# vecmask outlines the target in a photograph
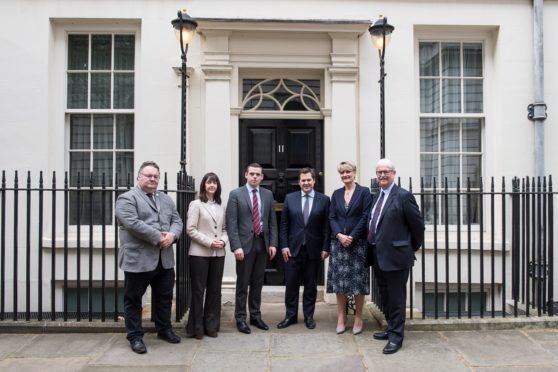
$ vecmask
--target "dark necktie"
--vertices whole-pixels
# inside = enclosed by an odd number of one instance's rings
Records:
[[[147,195],[149,199],[153,206],[155,206],[157,209],[156,201],[155,203],[155,198],[153,193],[149,193],[145,194]]]
[[[371,244],[375,244],[376,226],[382,207],[384,198],[384,191],[382,191],[380,197],[377,202],[369,228],[368,241]]]
[[[310,197],[308,194],[304,194],[305,200],[303,208],[303,214],[304,224],[306,225],[308,221],[309,215],[309,204]]]
[[[253,196],[253,228],[255,235],[259,235],[261,233],[260,218],[259,211],[259,207],[257,195],[257,191],[258,190],[254,189],[252,190]]]

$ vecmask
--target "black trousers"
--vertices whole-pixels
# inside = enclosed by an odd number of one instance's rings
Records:
[[[246,321],[246,304],[248,299],[248,306],[251,319],[261,319],[261,293],[264,283],[265,269],[267,262],[268,254],[265,245],[265,241],[261,235],[254,238],[251,252],[245,255],[243,261],[236,261],[236,271],[237,277],[235,299],[235,318],[237,322],[242,321]]]
[[[191,298],[189,314],[186,329],[187,335],[191,337],[202,335],[209,332],[218,332],[220,328],[221,304],[221,289],[225,257],[209,257],[189,256],[189,261],[191,284]]]
[[[137,273],[133,272],[125,272],[124,304],[125,318],[125,323],[127,331],[127,339],[130,341],[143,337],[144,333],[141,316],[142,308],[142,297],[145,293],[148,286],[152,287],[153,301],[152,316],[157,332],[165,331],[172,328],[171,319],[171,310],[175,277],[175,273],[174,268],[163,269],[160,259],[157,267],[154,271]]]
[[[374,273],[379,289],[382,309],[384,312],[388,324],[387,331],[389,341],[401,345],[404,338],[404,329],[406,313],[406,290],[409,273],[409,269],[390,271],[382,271],[379,267],[376,252],[374,247],[372,252],[373,256],[373,265]]]
[[[302,246],[297,256],[289,258],[284,267],[285,273],[285,281],[286,287],[285,296],[286,318],[293,319],[298,319],[298,314],[299,292],[300,283],[302,282],[304,286],[303,295],[303,311],[304,319],[312,318],[314,314],[317,292],[317,273],[322,260],[312,260],[308,258],[306,247]]]

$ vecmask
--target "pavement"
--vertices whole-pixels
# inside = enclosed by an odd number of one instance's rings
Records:
[[[249,336],[236,331],[232,305],[223,305],[221,331],[216,339],[207,337],[201,340],[183,338],[181,344],[169,344],[156,338],[155,333],[147,333],[144,339],[148,349],[147,354],[139,355],[132,352],[123,332],[122,322],[102,327],[81,323],[86,327],[79,327],[70,324],[54,323],[37,328],[19,321],[11,326],[0,326],[0,372],[17,371],[201,371],[254,372],[273,371],[335,372],[344,371],[484,371],[488,372],[509,371],[558,371],[558,330],[554,321],[542,320],[528,323],[520,322],[506,326],[466,320],[460,328],[453,321],[451,327],[441,327],[445,320],[433,322],[429,327],[419,320],[409,321],[403,348],[393,355],[381,354],[385,341],[374,340],[371,333],[381,328],[381,317],[377,322],[374,306],[367,306],[365,313],[365,332],[355,336],[349,327],[344,334],[336,335],[336,305],[317,303],[315,318],[318,326],[313,330],[306,329],[303,321],[282,330],[276,329],[276,324],[284,318],[283,304],[267,303],[262,306],[263,319],[271,326],[269,332],[253,328]],[[175,329],[181,336],[185,335],[183,324],[177,324]],[[352,325],[353,316],[349,315],[347,325]],[[148,323],[146,328],[153,330]]]

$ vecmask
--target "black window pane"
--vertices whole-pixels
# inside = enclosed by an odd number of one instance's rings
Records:
[[[93,35],[92,38],[91,68],[93,70],[111,70],[111,59],[112,39],[112,35]]]
[[[463,75],[466,77],[483,77],[482,58],[482,43],[463,43],[463,62],[464,68]]]
[[[116,116],[116,149],[134,149],[134,116],[131,114],[120,114]]]
[[[115,35],[114,38],[115,45],[114,58],[114,70],[134,70],[135,52],[135,35]]]
[[[441,141],[440,146],[442,152],[459,152],[460,148],[460,125],[458,119],[443,119],[440,128],[440,133]]]
[[[86,109],[88,108],[87,104],[88,94],[88,73],[68,73],[67,78],[67,108],[72,109],[80,109],[78,108]]]
[[[442,79],[443,103],[443,113],[461,113],[461,79]]]
[[[110,109],[111,94],[110,83],[110,73],[92,73],[91,76],[91,109]]]
[[[68,70],[88,70],[88,59],[89,37],[88,35],[77,35],[68,35],[68,55],[67,66]]]
[[[420,76],[439,76],[439,43],[435,42],[421,42],[419,48],[420,74]]]
[[[94,135],[93,146],[94,149],[113,149],[113,115],[93,115],[93,131]]]
[[[483,113],[483,81],[478,79],[464,79],[464,111],[467,113]]]
[[[470,181],[470,187],[475,188],[480,188],[481,166],[481,155],[463,155],[463,180],[467,180],[468,177]]]
[[[460,43],[442,43],[442,76],[461,76],[461,68],[460,59],[461,61],[460,52]]]
[[[252,94],[255,92],[260,92],[257,89],[253,92],[250,91],[258,84],[264,80],[258,79],[243,79],[243,99],[246,98],[249,93]]]
[[[113,210],[113,204],[111,192],[107,191],[97,190],[90,191],[88,188],[77,191],[70,191],[69,217],[70,225],[77,225],[78,223],[81,225],[101,225],[103,224],[108,225],[112,224]]]
[[[441,180],[447,178],[448,182],[448,187],[453,188],[457,187],[457,177],[459,177],[459,171],[460,173],[459,164],[459,155],[441,155]],[[443,183],[439,181],[438,185],[442,185]]]
[[[78,179],[79,181],[79,186],[83,188],[85,184],[86,186],[86,181],[89,177],[90,169],[90,152],[70,152],[70,187],[78,187]]]
[[[93,164],[94,186],[98,187],[103,185],[103,173],[104,175],[104,185],[112,185],[113,173],[113,152],[93,152]]]
[[[421,113],[440,113],[440,84],[438,79],[420,79],[420,107]]]
[[[421,154],[420,158],[421,160],[421,175],[423,182],[423,186],[426,188],[430,188],[434,185],[433,181],[434,177],[437,177],[439,172],[438,155],[425,154]]]
[[[462,150],[464,152],[481,152],[481,124],[480,119],[463,119]]]
[[[91,145],[91,119],[90,115],[74,115],[76,114],[70,116],[70,149],[89,149]]]
[[[420,138],[421,152],[438,152],[438,120],[433,118],[420,118]]]
[[[124,186],[128,186],[129,181],[131,186],[133,182],[133,165],[134,157],[133,152],[116,152],[116,159],[115,170],[117,177],[117,185],[121,187]]]
[[[134,108],[134,73],[114,73],[114,109],[130,109]]]

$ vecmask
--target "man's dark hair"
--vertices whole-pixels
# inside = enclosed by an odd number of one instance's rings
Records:
[[[306,174],[310,173],[314,182],[316,179],[316,174],[314,169],[310,167],[305,167],[300,169],[298,175],[299,173],[299,181],[302,174]]]
[[[139,169],[138,172],[138,177],[142,172],[144,168],[150,166],[156,168],[159,173],[160,171],[158,164],[153,161],[146,161],[141,164]]]
[[[263,167],[258,163],[252,163],[248,165],[247,165],[245,169],[245,173],[249,171],[247,170],[251,167],[255,168],[259,168],[262,169],[262,174],[263,172]]]

